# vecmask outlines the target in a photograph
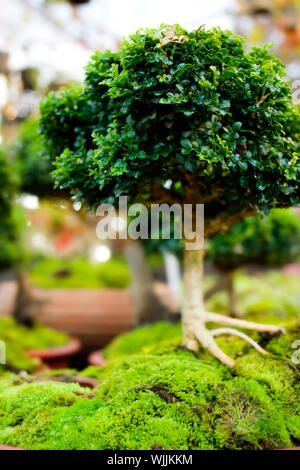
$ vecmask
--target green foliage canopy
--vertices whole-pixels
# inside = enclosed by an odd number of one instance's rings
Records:
[[[190,202],[205,203],[207,233],[213,233],[230,225],[240,218],[255,213],[258,209],[266,211],[275,206],[288,207],[299,203],[299,115],[291,105],[291,90],[285,78],[284,65],[264,48],[255,47],[247,54],[243,47],[243,39],[219,28],[189,32],[176,25],[163,26],[156,30],[140,30],[122,44],[120,53],[96,53],[87,68],[85,84],[82,89],[64,90],[57,95],[51,93],[41,107],[41,129],[50,153],[57,158],[55,175],[58,186],[70,191],[82,201],[91,205],[106,201],[113,202],[121,193],[139,201]]]

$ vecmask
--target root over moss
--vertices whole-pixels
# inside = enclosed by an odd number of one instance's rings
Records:
[[[89,367],[81,375],[96,377],[100,383],[99,388],[93,391],[81,389],[78,385],[47,382],[23,384],[0,389],[0,442],[31,449],[193,449],[265,449],[291,446],[300,439],[300,392],[298,371],[289,359],[291,352],[290,345],[299,332],[287,334],[284,344],[282,338],[274,338],[263,346],[272,353],[265,357],[249,348],[242,342],[231,348],[227,338],[226,344],[236,361],[236,367],[230,370],[203,351],[197,358],[193,353],[179,348],[176,344],[179,331],[175,325],[171,327],[172,335],[169,343],[163,341],[155,347],[159,331],[164,332],[167,324],[142,328],[123,336],[113,354],[110,346],[110,362],[103,368]],[[138,343],[139,332],[143,338],[147,330],[149,343],[139,348]],[[131,344],[131,352],[126,354],[125,343]],[[151,343],[151,332],[154,332],[155,342]],[[129,340],[135,336],[135,348]]]

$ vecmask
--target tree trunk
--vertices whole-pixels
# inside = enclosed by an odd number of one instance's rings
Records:
[[[143,246],[140,240],[128,240],[125,251],[131,274],[131,293],[133,302],[133,306],[136,324],[152,323],[156,321],[161,320],[167,316],[167,310],[156,296],[153,289],[153,281],[150,269],[147,263]]]
[[[230,271],[225,274],[227,281],[228,304],[228,309],[229,315],[235,318],[238,318],[239,316],[237,309],[237,297],[236,292],[234,286],[234,271]]]
[[[17,294],[16,303],[13,315],[16,321],[21,324],[31,327],[34,323],[34,320],[37,314],[41,304],[44,303],[44,299],[36,299],[32,292],[32,288],[27,274],[24,269],[19,269],[17,273],[17,280],[18,290]]]
[[[210,332],[205,325],[205,312],[203,298],[203,269],[204,249],[196,250],[185,250],[184,255],[184,267],[183,282],[184,292],[182,316],[183,336],[183,345],[192,351],[197,352],[199,348],[199,344],[205,348],[221,361],[231,367],[234,365],[234,361],[230,358],[219,348]]]

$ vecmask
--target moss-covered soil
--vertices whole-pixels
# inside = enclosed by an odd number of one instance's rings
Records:
[[[260,341],[271,354],[263,357],[248,347],[244,342],[230,338],[219,339],[224,349],[236,358],[236,367],[230,371],[203,351],[199,352],[199,357],[178,347],[180,340],[180,326],[165,322],[139,329],[118,338],[106,349],[105,354],[109,361],[107,366],[102,368],[90,367],[80,374],[89,377],[96,377],[100,383],[98,390],[85,390],[74,384],[46,382],[37,383],[7,375],[0,380],[0,442],[31,449],[217,449],[264,449],[293,446],[300,441],[300,395],[299,370],[291,361],[293,340],[299,339],[300,332],[297,328],[278,338],[259,337]]]
[[[32,372],[40,366],[40,362],[38,360],[30,358],[26,355],[26,350],[43,349],[60,346],[67,344],[69,337],[64,333],[56,331],[43,325],[37,324],[33,327],[29,328],[20,325],[15,322],[12,317],[8,317],[0,317],[0,340],[4,341],[6,346],[6,366],[0,366],[0,371],[7,368]]]
[[[268,315],[265,319],[268,322],[279,324],[288,327],[292,327],[296,320],[300,321],[300,293],[299,289],[300,281],[300,276],[290,276],[278,270],[270,270],[266,273],[260,272],[256,272],[252,275],[246,274],[242,270],[238,270],[234,276],[235,289],[237,293],[238,302],[237,306],[239,311],[246,315],[248,319],[259,321],[260,317]],[[228,311],[228,298],[225,291],[220,291],[207,302],[207,311],[224,312]],[[215,276],[206,276],[205,282],[208,289],[215,281]]]
[[[127,266],[125,262],[122,258],[115,258],[103,263],[93,264],[86,259],[77,257],[71,259],[45,258],[36,263],[30,270],[30,279],[36,285],[45,288],[93,288],[97,289],[106,288],[125,288],[129,286],[130,282],[130,274]]]

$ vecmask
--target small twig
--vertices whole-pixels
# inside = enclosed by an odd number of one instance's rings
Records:
[[[265,94],[263,94],[261,98],[257,101],[256,105],[259,106],[264,102],[269,95],[269,93]]]

